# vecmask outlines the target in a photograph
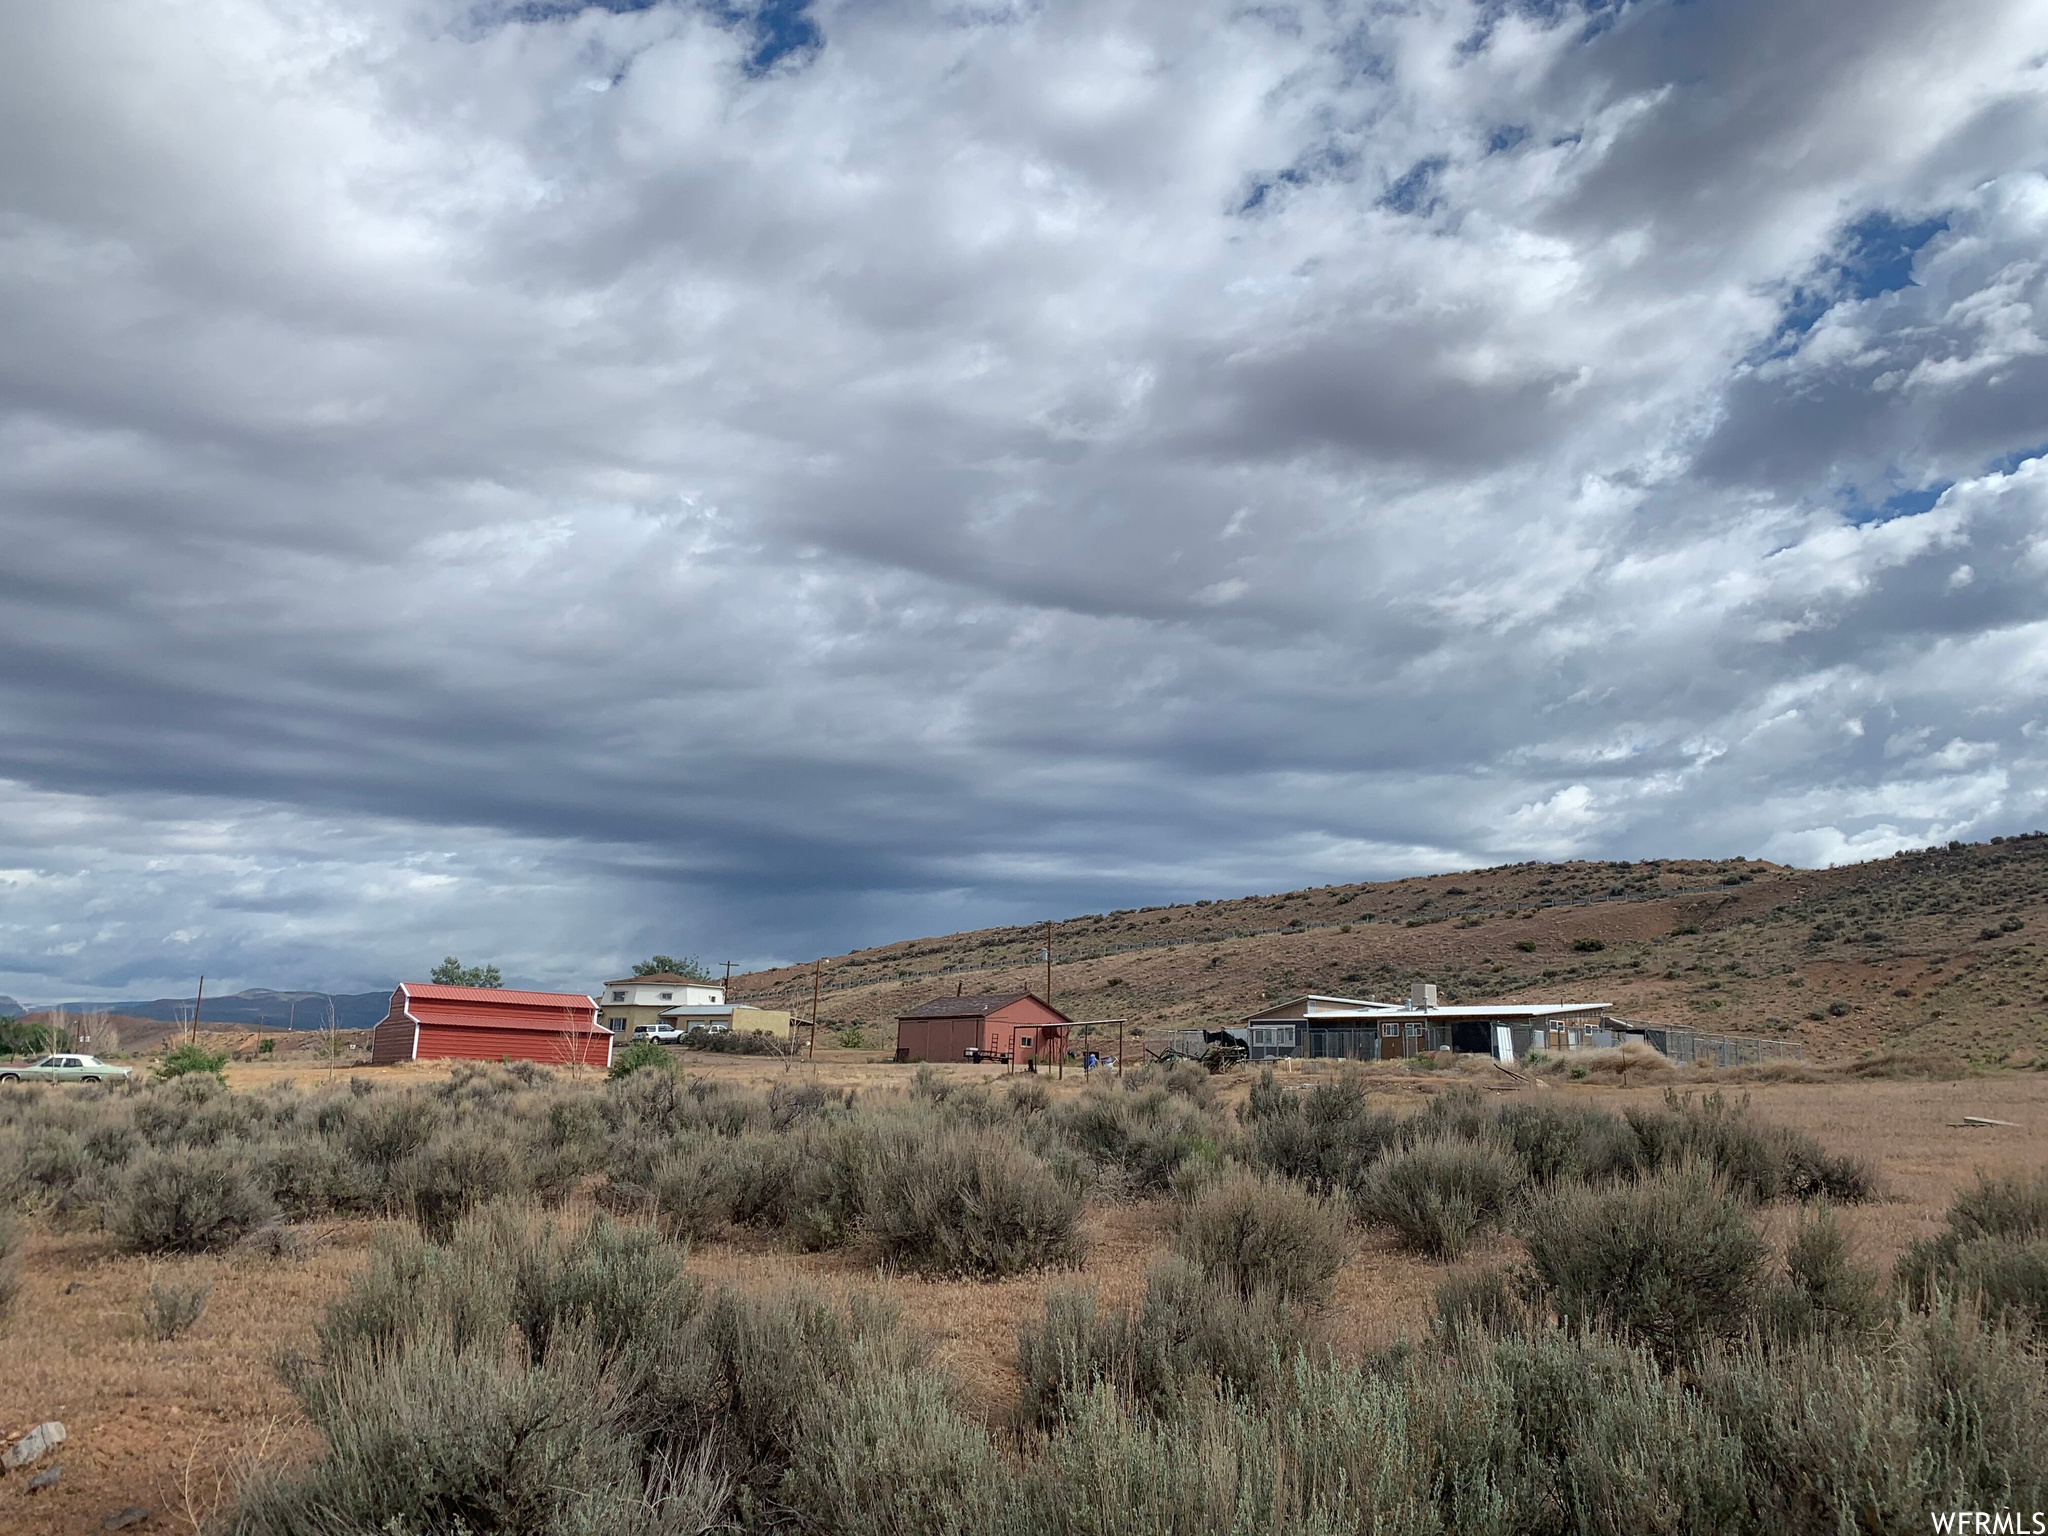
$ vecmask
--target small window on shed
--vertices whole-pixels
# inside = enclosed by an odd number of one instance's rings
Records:
[[[1033,1036],[1029,1034],[1023,1034],[1018,1037],[1018,1043],[1023,1046],[1030,1046],[1033,1042]]]

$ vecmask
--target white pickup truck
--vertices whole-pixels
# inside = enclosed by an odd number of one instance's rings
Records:
[[[47,1056],[31,1064],[0,1064],[0,1081],[89,1082],[126,1079],[132,1075],[132,1068],[104,1063],[90,1055],[75,1053],[59,1053]]]

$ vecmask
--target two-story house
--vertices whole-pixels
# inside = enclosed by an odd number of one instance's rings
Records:
[[[598,996],[603,1026],[617,1036],[629,1037],[636,1026],[655,1023],[665,1012],[679,1007],[724,1005],[726,995],[723,986],[671,973],[656,973],[605,982]]]

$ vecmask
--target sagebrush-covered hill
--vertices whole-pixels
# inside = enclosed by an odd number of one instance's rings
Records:
[[[2048,1054],[2048,973],[2040,943],[2048,927],[2048,836],[2038,833],[1988,844],[1955,845],[1825,870],[1800,870],[1753,860],[1527,863],[1461,873],[1080,915],[1053,924],[1053,1001],[1075,1019],[1123,1016],[1144,1032],[1231,1020],[1306,990],[1398,1000],[1413,980],[1435,981],[1443,1001],[1604,1001],[1625,1018],[1801,1040],[1817,1058],[1882,1047],[1987,1059]],[[897,1012],[943,993],[1044,989],[1043,924],[903,941],[828,959],[820,1015],[829,1024],[860,1022],[887,1042]],[[734,977],[734,997],[810,1011],[809,965]]]

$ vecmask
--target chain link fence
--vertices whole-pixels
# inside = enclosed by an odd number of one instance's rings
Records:
[[[1778,1060],[1804,1060],[1804,1046],[1796,1042],[1700,1031],[1688,1027],[1631,1024],[1618,1019],[1610,1021],[1617,1030],[1641,1038],[1672,1061],[1695,1065],[1724,1067]]]

